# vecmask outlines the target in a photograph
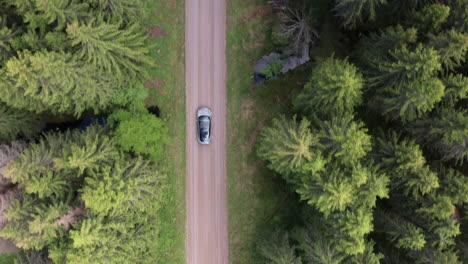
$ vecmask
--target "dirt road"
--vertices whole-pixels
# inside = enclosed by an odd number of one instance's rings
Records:
[[[186,0],[186,99],[187,121],[187,196],[187,223],[186,254],[187,264],[228,264],[227,214],[226,203],[226,152],[225,148],[226,138],[226,86],[225,82],[226,76],[225,39],[226,5],[225,0]],[[195,111],[200,106],[208,106],[213,110],[212,130],[213,138],[210,145],[199,145],[196,140],[196,132]]]

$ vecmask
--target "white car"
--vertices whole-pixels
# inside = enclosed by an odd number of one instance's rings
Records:
[[[196,114],[197,118],[196,123],[197,121],[197,139],[200,144],[210,144],[212,138],[211,131],[211,126],[212,112],[210,108],[206,107],[199,107]]]

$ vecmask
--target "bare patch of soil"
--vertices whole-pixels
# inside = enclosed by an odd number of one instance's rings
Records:
[[[144,83],[144,87],[148,89],[154,89],[160,93],[162,94],[166,94],[168,93],[164,91],[165,83],[163,80],[160,80],[158,79],[153,78],[148,80]]]
[[[168,33],[162,28],[157,26],[152,27],[149,31],[149,35],[152,36],[164,36]]]
[[[255,111],[256,103],[254,99],[250,98],[249,98],[245,100],[244,100],[241,105],[241,114],[242,112],[241,118],[244,120],[248,120],[252,118]]]
[[[260,6],[259,6],[257,10],[256,10],[252,13],[248,14],[244,16],[239,19],[239,24],[243,24],[256,19],[262,17],[266,16],[272,13],[273,11],[270,5],[269,4],[265,4]]]
[[[258,135],[263,127],[264,127],[263,120],[260,120],[257,125],[257,126],[253,132],[247,144],[247,154],[252,152],[253,150],[254,145],[256,141]]]
[[[55,222],[55,224],[61,226],[67,231],[70,229],[71,224],[72,224],[78,221],[84,214],[84,206],[80,206],[82,207],[70,208],[69,207],[69,211],[59,219]]]

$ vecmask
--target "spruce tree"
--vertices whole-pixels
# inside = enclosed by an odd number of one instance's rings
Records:
[[[435,107],[437,103],[441,101],[444,94],[445,88],[444,83],[437,78],[432,78],[428,79],[411,81],[405,84],[403,88],[394,90],[377,97],[377,101],[381,103],[380,106],[384,115],[390,119],[406,121],[410,121],[420,117],[429,112]]]
[[[82,3],[76,0],[67,1],[59,0],[37,0],[35,1],[37,9],[49,25],[50,24],[56,23],[56,30],[60,30],[64,28],[66,24],[72,23],[72,22],[77,20],[81,20],[87,17],[89,7],[87,2]]]
[[[441,65],[439,61],[440,57],[434,49],[426,48],[419,44],[413,51],[405,45],[400,48],[389,52],[389,59],[378,57],[374,58],[372,73],[369,79],[370,85],[385,90],[398,90],[403,89],[408,82],[417,80],[422,81],[434,77],[437,72],[441,70]]]
[[[441,63],[447,71],[451,71],[460,66],[465,62],[468,49],[468,33],[463,33],[459,32],[454,29],[435,35],[430,35],[429,38],[428,46],[438,51]]]
[[[441,79],[446,87],[445,90],[444,97],[442,102],[447,106],[452,107],[458,102],[463,99],[468,98],[468,77],[466,77],[461,74],[450,74]]]
[[[17,30],[13,30],[8,27],[6,22],[7,22],[5,17],[0,16],[0,66],[1,68],[8,59],[9,58],[14,55],[14,50],[11,46],[10,41],[14,36],[18,34]]]
[[[366,75],[370,76],[374,76],[380,71],[376,64],[378,57],[382,60],[388,60],[391,58],[390,51],[401,48],[405,45],[411,45],[417,42],[417,28],[404,28],[399,25],[393,27],[389,27],[379,32],[372,32],[367,35],[364,35],[360,40],[354,52],[353,58],[357,61]]]
[[[96,67],[102,73],[112,73],[114,78],[119,79],[129,78],[142,82],[147,75],[147,68],[153,65],[153,63],[148,55],[148,48],[146,44],[146,36],[139,26],[135,25],[131,25],[123,29],[116,25],[103,22],[98,20],[94,20],[84,24],[75,21],[67,26],[66,32],[68,36],[72,41],[72,45],[78,48],[78,52],[76,53],[76,57]]]
[[[295,99],[293,103],[296,109],[301,111],[312,117],[317,116],[323,119],[340,114],[353,112],[355,107],[361,103],[362,99],[362,90],[364,83],[363,76],[359,73],[357,68],[346,60],[337,59],[333,58],[329,58],[313,69],[310,81],[305,85],[304,89]]]
[[[67,53],[47,52],[45,51],[33,53],[25,51],[18,54],[18,57],[12,58],[7,62],[5,72],[6,76],[2,81],[2,86],[0,86],[0,94],[2,98],[8,105],[39,113],[50,110],[56,113],[72,113],[78,116],[87,109],[101,110],[108,105],[116,88],[112,86],[115,82],[110,75],[99,74],[94,67],[87,65],[82,65]]]
[[[5,104],[0,104],[0,140],[6,142],[13,140],[20,137],[28,139],[32,137],[38,133],[44,127],[44,122],[41,117],[37,115],[30,112],[18,110],[4,105]]]
[[[322,150],[346,165],[351,166],[366,155],[371,150],[371,139],[367,132],[367,130],[362,122],[353,120],[351,116],[333,118],[331,121],[326,121],[319,123],[319,127],[314,134],[316,134],[319,139],[319,145]]]
[[[375,20],[376,13],[376,9],[380,6],[386,4],[387,0],[335,0],[335,6],[334,10],[336,14],[342,21],[342,26],[349,29],[353,29],[363,22],[366,21],[366,22]]]
[[[280,173],[294,172],[300,170],[308,163],[314,161],[314,159],[320,159],[320,155],[314,155],[311,150],[312,146],[317,143],[317,138],[312,134],[309,128],[310,122],[304,118],[298,123],[295,116],[291,121],[287,119],[283,116],[280,117],[273,120],[271,126],[264,128],[260,135],[257,153],[262,158],[269,161],[268,167]]]
[[[415,142],[402,139],[397,133],[390,133],[387,138],[377,138],[376,145],[374,149],[373,156],[376,160],[377,164],[391,177],[391,183],[392,189],[403,188],[402,192],[406,195],[410,195],[415,199],[420,199],[427,194],[439,187],[439,181],[436,173],[432,171],[426,163],[426,160],[419,146]]]
[[[144,2],[140,0],[114,0],[110,1],[106,0],[88,0],[93,10],[97,10],[98,16],[103,16],[105,20],[117,24],[121,23],[130,24],[136,24],[141,23],[141,17],[144,16]]]
[[[443,160],[454,160],[455,162],[462,163],[468,160],[468,113],[462,110],[456,111],[452,109],[441,109],[434,116],[415,121],[407,126],[409,131],[422,143],[427,144],[429,148],[439,153]]]
[[[438,32],[447,19],[450,13],[450,7],[439,3],[433,3],[435,4],[428,5],[417,11],[413,11],[410,16],[408,24],[412,26],[416,26],[421,32],[427,33],[429,32],[434,33]]]
[[[259,246],[259,251],[263,258],[267,260],[272,264],[302,264],[301,257],[297,256],[296,250],[296,246],[292,245],[291,241],[290,236],[288,232],[277,230],[268,237],[261,242]]]

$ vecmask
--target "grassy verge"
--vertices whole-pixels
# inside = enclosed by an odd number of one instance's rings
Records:
[[[150,95],[146,103],[152,105],[157,105],[161,111],[161,118],[166,121],[171,135],[171,142],[167,150],[165,162],[167,166],[168,185],[164,192],[164,204],[159,216],[161,230],[157,245],[157,263],[174,264],[185,263],[185,138],[186,131],[185,122],[185,111],[184,42],[184,0],[171,0],[167,1],[155,0],[148,0],[148,6],[149,22],[147,23],[152,47],[151,54],[157,66],[152,73],[150,78],[144,85],[150,89]]]
[[[20,253],[14,253],[10,254],[0,254],[0,264],[14,264],[16,259],[18,259],[18,254]]]
[[[341,34],[335,22],[326,18],[327,7],[329,3],[325,0],[314,0],[311,4],[320,23],[319,31],[324,33],[317,44],[311,50],[312,62],[302,66],[276,80],[267,82],[257,87],[253,87],[253,67],[254,61],[274,50],[270,38],[274,15],[266,1],[260,0],[243,1],[239,0],[228,0],[227,40],[228,90],[228,140],[227,144],[229,232],[230,254],[230,262],[234,264],[247,264],[264,263],[259,256],[256,244],[265,232],[274,229],[276,225],[293,224],[297,208],[293,208],[299,199],[272,171],[267,169],[265,165],[255,154],[255,141],[264,125],[268,125],[272,118],[283,114],[292,116],[291,97],[301,89],[309,76],[311,67],[315,62],[332,55],[341,56]]]
[[[295,82],[303,71],[298,71],[295,76],[287,75],[279,80],[271,81],[257,87],[252,87],[253,66],[254,58],[259,58],[273,49],[269,41],[270,29],[273,16],[269,7],[263,0],[247,1],[228,0],[227,41],[227,55],[228,75],[227,79],[228,95],[227,144],[228,194],[230,263],[260,263],[256,248],[256,241],[264,229],[269,228],[282,217],[280,213],[286,200],[291,198],[279,178],[266,168],[262,161],[257,158],[255,152],[255,140],[262,127],[274,117],[289,110],[289,101]]]

